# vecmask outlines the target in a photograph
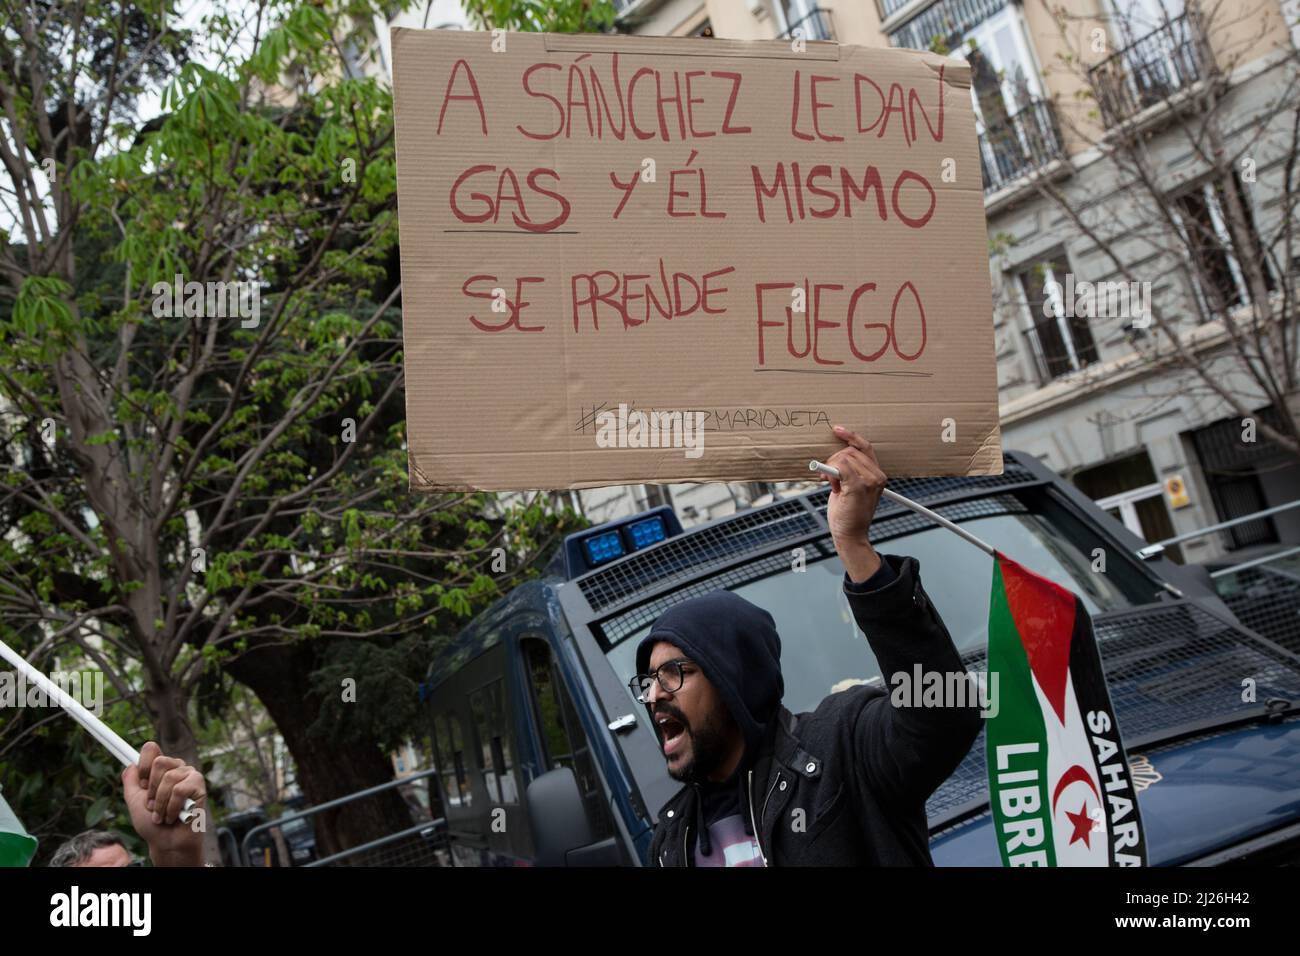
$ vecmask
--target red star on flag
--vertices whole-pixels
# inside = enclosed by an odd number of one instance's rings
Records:
[[[1094,821],[1090,818],[1087,812],[1086,798],[1078,814],[1066,811],[1066,815],[1070,819],[1074,826],[1070,841],[1070,845],[1082,838],[1086,847],[1090,848],[1090,840],[1089,835],[1092,829]]]

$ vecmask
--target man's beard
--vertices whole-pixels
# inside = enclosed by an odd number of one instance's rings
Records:
[[[704,720],[698,728],[687,726],[691,747],[691,756],[688,762],[678,770],[668,769],[672,778],[683,783],[697,783],[706,781],[710,774],[726,759],[728,747],[728,731],[733,723],[728,713],[719,718],[714,714]],[[679,712],[673,716],[681,717]]]

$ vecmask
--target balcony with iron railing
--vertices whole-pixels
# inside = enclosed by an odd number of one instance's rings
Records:
[[[1105,123],[1112,128],[1131,119],[1149,107],[1165,101],[1180,91],[1188,88],[1205,75],[1200,33],[1193,18],[1187,13],[1168,21],[1089,69],[1089,80]]]
[[[913,49],[930,49],[936,38],[950,49],[960,43],[963,35],[1007,6],[1009,0],[938,0],[896,28],[891,27],[889,31],[890,43],[895,46]],[[905,8],[911,0],[884,0],[881,7],[882,17],[887,20]]]
[[[912,0],[880,0],[879,9],[882,19],[888,18],[909,4]]]
[[[1017,180],[1042,170],[1055,161],[1065,159],[1063,144],[1051,102],[1035,99],[1015,113],[997,122],[989,123],[979,136],[979,145],[985,198],[1005,189]]]
[[[830,11],[815,6],[807,14],[791,24],[783,34],[784,38],[795,38],[796,36],[805,40],[824,41],[831,41],[835,39],[835,35]]]

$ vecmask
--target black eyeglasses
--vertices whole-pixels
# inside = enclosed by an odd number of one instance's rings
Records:
[[[667,661],[650,674],[637,675],[627,683],[637,702],[646,703],[652,682],[657,680],[662,691],[666,693],[676,693],[684,684],[685,668],[695,668],[694,664],[686,658]]]

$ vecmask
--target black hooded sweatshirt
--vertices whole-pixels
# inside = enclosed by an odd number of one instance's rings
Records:
[[[813,751],[800,750],[796,771],[813,779],[845,779],[863,768],[828,767],[818,749],[832,755],[825,727],[829,721],[843,728],[829,737],[852,740],[862,737],[866,727],[864,706],[882,691],[862,686],[832,696],[818,712],[826,715],[807,726],[817,734],[817,743],[801,739],[782,724],[799,721],[781,706],[785,686],[780,668],[781,641],[770,613],[724,589],[684,602],[661,615],[637,648],[637,672],[647,673],[652,648],[663,640],[676,646],[700,668],[722,697],[745,740],[745,753],[733,776],[720,783],[704,782],[687,785],[660,814],[660,827],[691,836],[687,862],[697,866],[758,865],[783,863],[755,838],[754,827],[776,785],[789,803],[795,792],[812,796],[806,781],[770,773],[772,750],[806,743]],[[854,583],[845,576],[844,587],[858,620],[871,637],[887,619],[891,636],[896,633],[916,650],[909,658],[949,670],[962,667],[945,629],[920,588],[915,560],[883,555],[882,567],[867,581]],[[883,823],[883,831],[903,829],[897,852],[883,846],[849,855],[864,862],[927,863],[923,799]],[[946,739],[936,740],[927,771],[913,776],[918,781],[938,775],[933,785],[922,784],[926,794],[951,771],[979,732],[978,714],[957,714],[954,725],[934,727]],[[890,749],[912,747],[912,740],[887,734],[879,743]],[[874,818],[881,807],[874,794],[860,801],[860,811]],[[839,813],[819,815],[811,831],[817,836]],[[747,795],[751,770],[765,778],[754,781],[756,807]],[[814,814],[842,802],[816,797]],[[867,621],[868,608],[879,608],[883,619]],[[897,653],[880,654],[881,663],[898,661]],[[789,783],[800,784],[785,794]]]

